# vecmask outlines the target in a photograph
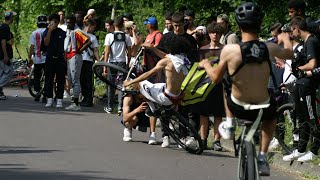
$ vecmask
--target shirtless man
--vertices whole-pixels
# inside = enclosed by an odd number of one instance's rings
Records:
[[[239,6],[236,11],[236,21],[241,31],[242,41],[242,45],[234,44],[226,45],[222,51],[220,57],[220,61],[217,67],[213,69],[208,60],[203,60],[200,64],[206,71],[211,80],[217,83],[221,82],[225,73],[228,72],[233,80],[231,90],[231,94],[227,94],[227,104],[232,113],[238,118],[253,121],[256,119],[259,110],[246,110],[243,105],[251,104],[255,105],[270,104],[270,107],[264,109],[262,117],[262,137],[258,159],[259,175],[270,176],[270,169],[266,157],[267,150],[275,128],[276,124],[275,118],[276,110],[274,102],[270,97],[267,89],[270,72],[270,61],[275,57],[282,59],[289,59],[293,56],[291,43],[289,38],[289,34],[284,33],[278,36],[281,42],[282,40],[285,48],[281,48],[276,44],[272,43],[266,44],[258,41],[258,36],[263,18],[263,14],[259,6],[252,2],[246,2]]]

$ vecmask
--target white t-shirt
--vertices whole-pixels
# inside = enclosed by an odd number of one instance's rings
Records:
[[[113,44],[111,43],[114,41],[114,34],[112,33],[108,33],[106,36],[104,45],[107,46],[113,45],[110,48],[110,55],[109,62],[126,62],[127,56],[127,52],[126,54],[127,48],[129,48],[132,46],[132,42],[129,35],[127,34],[125,34],[125,42],[121,41],[115,41]],[[114,31],[114,33],[120,32],[122,31]]]
[[[283,82],[288,88],[292,88],[294,83],[295,83],[296,79],[296,77],[292,74],[290,73],[292,73],[292,69],[291,67],[292,61],[291,59],[287,59],[286,61],[285,59],[285,65],[283,77]],[[300,52],[301,52],[303,48],[304,47],[300,45],[297,50]],[[294,47],[293,45],[293,51],[297,46],[296,44]],[[295,53],[294,56],[297,56]]]
[[[94,54],[93,49],[98,47],[99,46],[96,36],[92,34],[88,33],[86,34],[89,36],[90,40],[92,43],[87,49],[83,51],[82,56],[83,60],[89,61],[93,61]]]
[[[58,27],[62,29],[63,31],[67,31],[67,25],[65,24],[60,25],[59,23]]]
[[[43,36],[42,38],[43,32],[47,29],[45,28],[38,28],[37,30],[33,31],[30,37],[29,43],[30,45],[34,45],[34,54],[33,58],[34,64],[41,64],[45,63],[46,56],[42,53],[40,49]]]

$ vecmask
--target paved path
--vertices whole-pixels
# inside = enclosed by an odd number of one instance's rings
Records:
[[[45,108],[44,104],[33,101],[26,90],[15,88],[6,88],[4,92],[9,98],[5,101],[0,101],[0,180],[51,180],[55,179],[60,180],[68,179],[85,180],[107,179],[114,180],[124,179],[129,180],[142,180],[147,179],[160,180],[164,179],[173,180],[179,179],[184,180],[202,180],[206,179],[219,180],[234,180],[236,176],[237,160],[228,152],[219,153],[212,151],[206,151],[201,155],[192,155],[176,148],[164,149],[157,145],[151,146],[146,144],[149,135],[135,131],[133,135],[135,142],[129,143],[122,142],[122,130],[118,116],[105,114],[101,107],[83,108],[81,112],[69,112],[62,109],[50,108]],[[272,169],[272,176],[264,179],[297,179],[295,176]],[[157,136],[160,137],[160,131]]]

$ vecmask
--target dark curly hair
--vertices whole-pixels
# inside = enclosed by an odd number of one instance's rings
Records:
[[[223,34],[224,31],[222,26],[214,21],[212,22],[208,25],[207,30],[208,34],[211,33]]]

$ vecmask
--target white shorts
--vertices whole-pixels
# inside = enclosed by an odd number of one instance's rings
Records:
[[[143,81],[139,83],[140,87],[140,91],[147,99],[156,103],[162,105],[168,106],[173,104],[164,94],[163,92],[166,87],[166,84],[164,83],[156,83],[154,84],[146,80]]]

